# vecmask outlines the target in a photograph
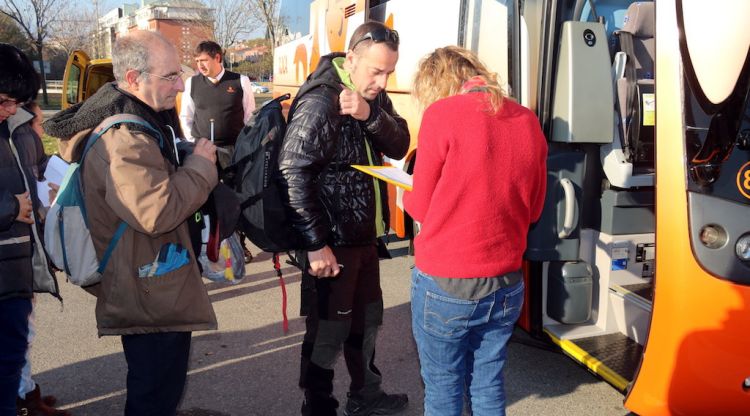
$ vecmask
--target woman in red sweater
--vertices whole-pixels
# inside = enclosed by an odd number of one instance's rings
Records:
[[[425,385],[425,415],[460,415],[463,407],[463,396],[468,395],[473,415],[505,415],[505,401],[502,372],[506,357],[506,346],[523,303],[524,287],[520,270],[528,228],[541,214],[545,194],[547,145],[536,117],[532,112],[505,97],[496,77],[470,52],[455,45],[435,50],[422,61],[414,83],[414,95],[425,109],[420,129],[418,159],[415,166],[413,191],[406,194],[404,202],[407,212],[423,226],[415,241],[415,266],[412,276],[412,324]]]

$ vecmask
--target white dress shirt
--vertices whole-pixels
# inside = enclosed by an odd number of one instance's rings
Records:
[[[188,141],[193,141],[198,138],[193,137],[191,133],[195,110],[195,105],[191,95],[192,76],[185,81],[185,85],[181,100],[181,108],[179,117],[182,130],[185,137]],[[246,125],[250,119],[255,108],[255,100],[250,80],[247,76],[241,74],[240,80],[243,93],[243,97],[242,101],[244,114],[243,121]],[[226,72],[223,67],[221,71],[216,78],[208,77],[211,82],[218,83]]]

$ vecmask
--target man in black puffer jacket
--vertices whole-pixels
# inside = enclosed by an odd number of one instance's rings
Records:
[[[409,145],[409,135],[406,122],[395,111],[385,91],[388,76],[394,71],[398,56],[398,34],[377,22],[367,22],[356,29],[350,41],[348,53],[335,53],[322,57],[315,71],[301,88],[289,116],[289,122],[279,159],[279,166],[282,174],[281,187],[287,197],[292,222],[303,238],[307,255],[303,276],[303,287],[315,290],[303,291],[303,304],[307,306],[306,332],[302,348],[300,386],[306,391],[301,413],[311,415],[335,415],[338,403],[332,395],[333,365],[342,348],[351,379],[344,415],[394,414],[404,409],[409,401],[405,394],[385,394],[381,388],[381,376],[374,364],[375,341],[378,328],[382,322],[383,306],[380,284],[377,239],[387,231],[387,197],[385,184],[351,168],[351,164],[382,165],[381,154],[394,159],[404,158]]]

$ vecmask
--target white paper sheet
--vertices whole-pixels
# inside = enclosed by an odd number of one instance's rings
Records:
[[[396,167],[387,166],[351,165],[352,167],[390,183],[405,189],[411,191],[413,183],[411,175]]]
[[[69,165],[62,159],[56,155],[52,155],[49,160],[44,175],[46,180],[37,182],[37,190],[38,196],[43,206],[47,207],[51,205],[49,199],[49,183],[60,185],[62,182]]]

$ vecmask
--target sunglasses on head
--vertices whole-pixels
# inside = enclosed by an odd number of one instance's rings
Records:
[[[368,32],[355,42],[350,48],[350,50],[354,50],[358,44],[365,41],[370,40],[376,43],[380,43],[384,42],[391,43],[397,46],[399,45],[399,36],[397,31],[392,29],[384,28],[378,28],[378,29]]]

